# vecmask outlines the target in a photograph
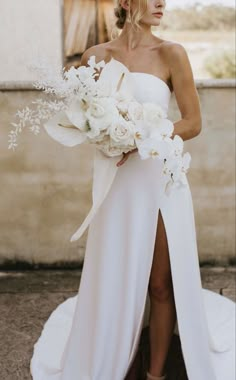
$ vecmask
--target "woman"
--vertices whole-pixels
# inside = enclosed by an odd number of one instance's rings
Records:
[[[86,65],[90,55],[94,55],[100,60],[109,61],[112,57],[122,62],[132,71],[150,73],[163,79],[175,93],[182,117],[180,121],[176,122],[174,134],[180,135],[184,140],[193,138],[201,132],[201,117],[199,101],[189,61],[184,48],[179,44],[163,40],[154,36],[151,31],[151,26],[159,26],[167,2],[163,0],[145,1],[138,1],[121,0],[116,11],[118,19],[117,24],[122,30],[120,36],[114,41],[91,48],[83,55],[82,64]],[[165,229],[161,214],[158,221],[154,255],[149,286],[151,304],[150,325],[150,366],[148,378],[164,379],[164,366],[176,319],[176,314],[167,241]],[[123,165],[130,155],[129,152],[118,162],[118,166]]]
[[[136,149],[115,162],[116,170],[109,192],[90,224],[82,276],[78,295],[64,302],[54,311],[45,325],[42,335],[36,345],[31,363],[31,372],[35,380],[124,380],[134,360],[143,323],[144,309],[148,290],[151,305],[149,318],[150,344],[150,364],[145,380],[159,380],[166,379],[165,363],[172,336],[178,327],[187,372],[190,380],[233,380],[232,358],[234,350],[229,348],[232,333],[233,303],[225,298],[206,290],[202,292],[191,198],[189,187],[174,190],[170,197],[164,195],[161,183],[161,164],[156,160],[141,161]],[[122,30],[120,35],[113,41],[90,48],[83,54],[82,65],[87,65],[90,56],[96,56],[97,61],[104,60],[111,65],[111,80],[123,71],[133,87],[135,95],[140,102],[159,102],[167,112],[171,93],[174,92],[181,114],[181,120],[174,123],[174,134],[186,140],[196,137],[201,131],[201,115],[198,94],[195,86],[191,67],[185,50],[180,44],[160,39],[152,34],[151,27],[159,25],[163,16],[166,4],[164,0],[119,0],[116,7],[117,25]],[[210,327],[214,326],[215,308],[221,306],[230,312],[227,321],[232,323],[218,336]],[[108,165],[114,165],[114,160],[102,157],[97,151],[97,174],[104,164],[105,179]],[[222,335],[227,336],[227,342],[221,342]],[[223,317],[217,325],[223,326]],[[97,175],[101,187],[102,177]]]

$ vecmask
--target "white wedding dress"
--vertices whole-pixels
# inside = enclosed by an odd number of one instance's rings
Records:
[[[174,333],[179,335],[186,368],[189,380],[235,380],[235,303],[224,297],[206,289],[202,288],[196,241],[193,208],[190,190],[188,185],[173,190],[169,196],[165,194],[161,172],[162,164],[158,159],[141,160],[137,152],[132,154],[123,166],[115,167],[120,158],[108,158],[95,148],[93,192],[93,207],[83,224],[72,240],[77,240],[89,225],[87,243],[81,280],[77,295],[66,300],[54,310],[45,324],[40,337],[35,344],[30,366],[31,373],[34,380],[123,380],[127,374],[137,351],[141,331],[145,324],[145,310],[147,312],[148,286],[153,256],[159,210],[162,214],[167,234],[177,316],[177,321]],[[159,78],[149,74],[131,72],[119,61],[112,59],[104,73],[114,85],[122,72],[125,72],[127,91],[131,89],[139,102],[158,102],[167,114],[171,93],[166,83]],[[67,136],[63,142],[69,145]]]

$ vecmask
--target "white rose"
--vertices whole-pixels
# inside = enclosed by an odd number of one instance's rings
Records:
[[[102,141],[98,141],[96,144],[97,148],[103,152],[106,156],[112,157],[121,155],[124,151],[127,151],[127,146],[125,150],[123,146],[112,145],[112,141],[109,135],[104,136],[104,137]]]
[[[104,117],[105,113],[105,109],[103,104],[102,103],[97,101],[93,101],[90,105],[88,112],[90,112],[91,116],[97,118],[99,118]]]
[[[111,157],[115,157],[121,155],[123,153],[123,149],[122,147],[112,146],[110,145],[112,144],[106,143],[108,144],[104,144],[98,145],[98,149],[102,151],[106,156]]]
[[[159,123],[161,119],[165,118],[166,116],[166,114],[161,106],[157,105],[153,103],[143,103],[143,110],[144,120],[149,123]]]
[[[88,108],[86,112],[86,116],[89,124],[90,130],[87,135],[90,137],[94,137],[98,135],[102,131],[107,129],[118,116],[118,111],[114,104],[113,98],[100,98],[102,99],[97,98],[93,98],[91,102],[89,103]]]
[[[143,119],[143,107],[140,103],[133,101],[128,105],[128,114],[130,119],[134,121],[141,120]]]
[[[111,126],[109,129],[109,133],[112,140],[117,144],[126,146],[129,145],[134,146],[135,144],[134,136],[135,132],[135,127],[133,123],[124,119],[121,115],[120,117],[117,118],[117,119]]]

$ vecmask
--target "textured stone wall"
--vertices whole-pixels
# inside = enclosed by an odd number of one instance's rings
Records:
[[[64,60],[63,43],[63,0],[49,0],[51,1],[39,0],[35,1],[29,0],[0,0],[0,10],[1,14],[0,31],[1,54],[0,67],[0,82],[8,82],[8,86],[12,83],[31,82],[38,78],[36,73],[30,70],[29,65],[43,60],[49,64],[56,65],[62,65]]]
[[[7,149],[7,138],[15,111],[27,104],[36,96],[43,97],[38,91],[0,91],[0,166],[1,178],[0,217],[0,264],[7,260],[24,260],[30,263],[53,263],[82,261],[87,233],[77,242],[71,243],[69,239],[83,220],[91,206],[92,148],[82,147],[67,148],[51,140],[43,130],[38,137],[25,130],[21,137],[19,146],[14,153]],[[234,257],[235,205],[234,175],[235,171],[235,97],[234,88],[229,86],[215,87],[199,87],[199,92],[203,118],[203,131],[198,137],[186,143],[186,149],[192,153],[192,165],[189,175],[195,210],[200,261],[216,259],[219,263]],[[171,100],[169,118],[176,122],[180,117],[174,96]]]
[[[191,169],[189,173],[189,180],[192,191],[198,237],[198,247],[201,260],[210,260],[223,261],[235,255],[235,87],[217,87],[217,82],[212,81],[212,87],[203,87],[200,82],[198,88],[202,110],[203,126],[201,134],[196,138],[185,143],[186,148],[192,155]],[[178,115],[175,99],[173,99],[170,115],[171,120],[176,120],[176,115]]]

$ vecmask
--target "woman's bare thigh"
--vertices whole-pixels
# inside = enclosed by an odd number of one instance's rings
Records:
[[[156,235],[155,244],[153,258],[150,276],[149,283],[149,290],[153,290],[157,292],[165,292],[172,289],[172,280],[169,253],[167,237],[163,219],[161,212],[160,210],[159,212]]]

